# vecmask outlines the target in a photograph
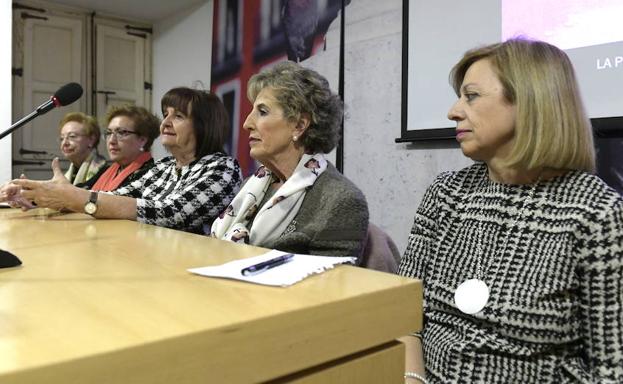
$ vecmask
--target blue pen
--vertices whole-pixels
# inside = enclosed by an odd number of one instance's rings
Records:
[[[294,256],[294,254],[290,253],[289,254],[285,254],[269,260],[241,269],[241,274],[244,276],[249,276],[254,275],[281,265],[286,263],[290,261]]]

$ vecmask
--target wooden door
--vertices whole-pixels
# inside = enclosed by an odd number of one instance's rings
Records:
[[[151,102],[150,91],[150,62],[145,59],[150,45],[150,34],[128,31],[125,27],[115,26],[96,22],[96,103],[96,113],[103,130],[105,116],[110,106],[130,103],[150,109]]]
[[[46,101],[63,85],[70,82],[84,83],[84,19],[45,14],[37,15],[32,12],[16,12],[15,35],[16,43],[22,47],[21,55],[16,56],[22,61],[22,87],[14,86],[14,121],[29,113]],[[86,107],[86,99],[84,95],[79,100],[68,106],[56,108],[44,115],[38,117],[13,133],[13,176],[17,177],[23,173],[34,179],[48,179],[51,175],[50,162],[53,157],[58,156],[62,159],[58,141],[58,124],[63,115],[71,111],[84,111]]]

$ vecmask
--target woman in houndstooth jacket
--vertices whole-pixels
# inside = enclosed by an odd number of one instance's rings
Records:
[[[464,169],[440,175],[428,190],[416,214],[408,245],[399,269],[402,275],[419,278],[424,282],[424,328],[420,337],[405,337],[408,347],[407,369],[417,370],[415,360],[419,339],[423,344],[426,380],[430,383],[623,383],[623,198],[592,173],[595,165],[591,128],[585,114],[571,63],[564,52],[544,42],[514,39],[468,51],[451,72],[451,82],[459,98],[447,116],[457,123],[457,138],[464,154],[478,163]],[[410,383],[421,381],[425,373],[421,370],[404,375]]]

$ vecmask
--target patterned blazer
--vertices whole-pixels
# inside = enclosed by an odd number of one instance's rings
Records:
[[[196,160],[178,170],[174,157],[169,157],[156,161],[155,165],[139,179],[127,185],[112,192],[116,195],[129,196],[137,199],[137,221],[150,224],[197,233],[209,233],[209,227],[220,212],[226,208],[239,189],[242,178],[238,161],[222,153],[215,153]]]
[[[424,280],[425,300],[423,339],[427,374],[430,383],[623,383],[623,198],[594,175],[576,171],[534,185],[509,185],[489,181],[486,164],[476,164],[460,171],[440,175],[428,190],[416,214],[408,245],[399,269],[400,274]],[[483,310],[473,315],[461,313],[454,304],[454,292],[460,283],[476,276],[479,263],[483,269],[483,278],[491,290],[489,301]]]

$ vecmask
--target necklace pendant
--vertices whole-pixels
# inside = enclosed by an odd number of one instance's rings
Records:
[[[480,279],[467,279],[457,287],[454,297],[456,305],[461,312],[468,314],[475,314],[481,311],[486,305],[489,299],[490,289],[484,281]]]

